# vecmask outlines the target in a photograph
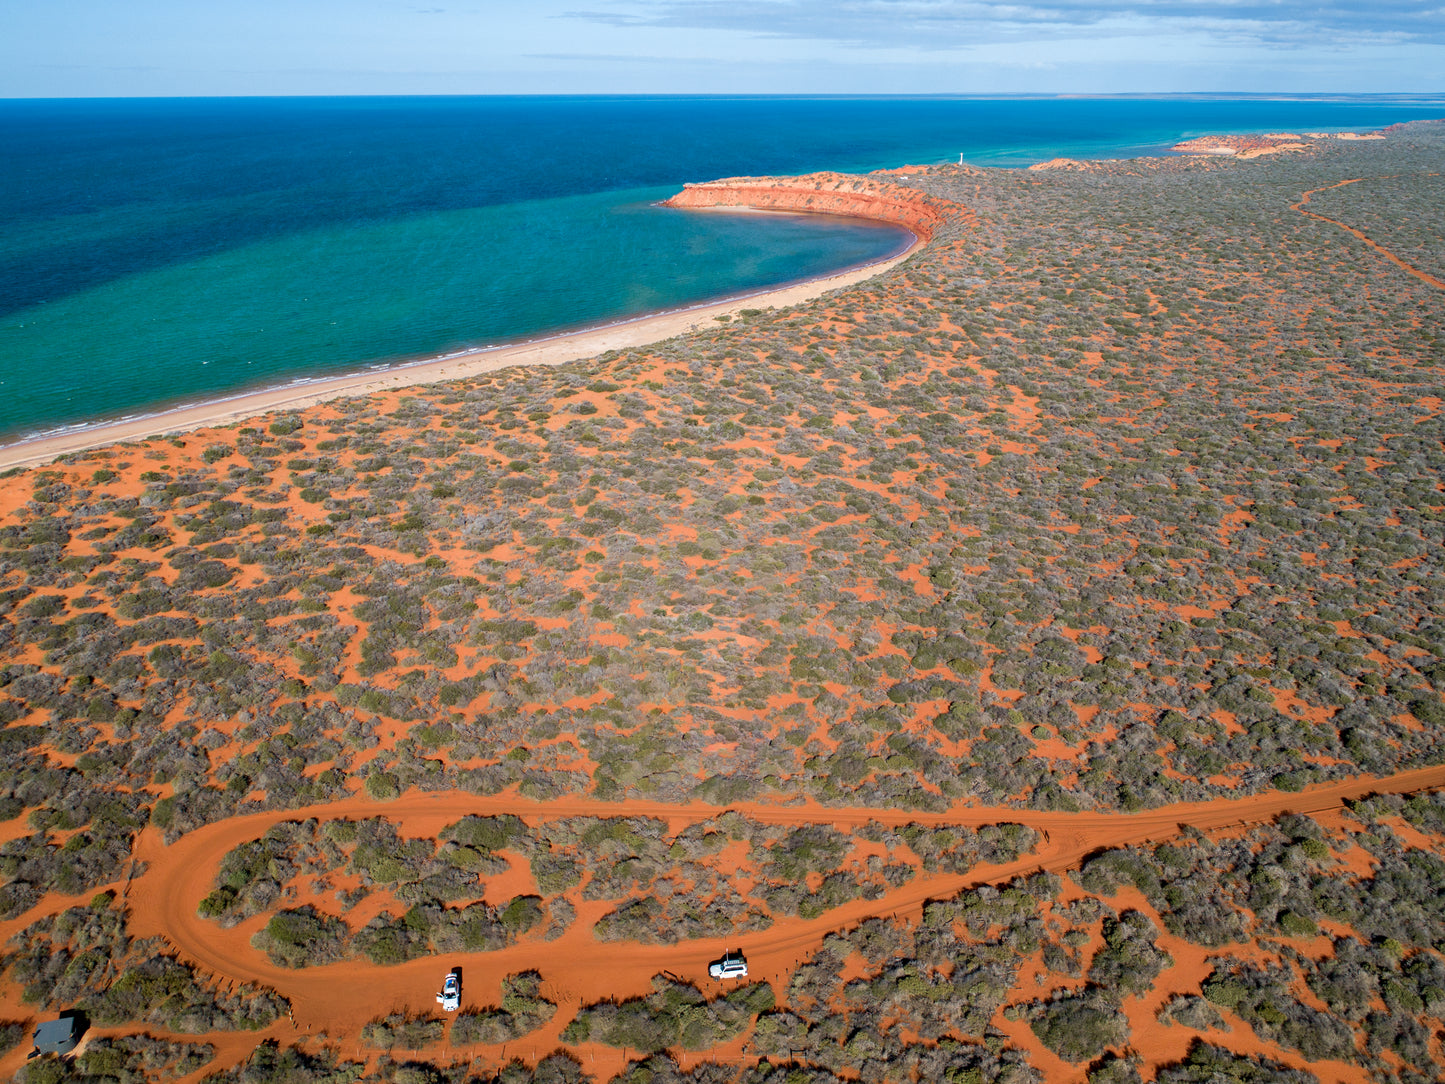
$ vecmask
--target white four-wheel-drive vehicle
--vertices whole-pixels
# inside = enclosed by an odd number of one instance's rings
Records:
[[[437,1002],[443,1007],[444,1011],[454,1011],[459,1008],[460,1000],[460,978],[454,970],[446,976],[443,989],[436,997]]]
[[[709,964],[709,976],[716,979],[740,978],[746,977],[748,973],[746,960],[742,952],[725,952],[724,957]]]

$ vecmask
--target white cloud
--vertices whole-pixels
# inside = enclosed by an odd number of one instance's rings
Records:
[[[215,5],[186,0],[50,0],[16,7],[0,43],[0,97],[178,94],[550,93],[1092,93],[1206,91],[1445,91],[1445,20],[1438,1],[1382,0],[1368,5],[1346,0],[1116,0],[527,0],[251,0],[245,5]]]
[[[572,17],[619,28],[729,31],[759,36],[834,42],[861,49],[902,45],[923,51],[956,48],[973,42],[1091,37],[1128,28],[1144,34],[1198,35],[1208,39],[1248,41],[1277,46],[1329,43],[1352,45],[1371,42],[1445,42],[1445,18],[1439,8],[1414,0],[1374,0],[1369,5],[1350,2],[1312,3],[1307,0],[1077,0],[786,0],[625,0],[619,4],[572,11]]]

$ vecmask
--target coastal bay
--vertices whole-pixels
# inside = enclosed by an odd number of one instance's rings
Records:
[[[402,389],[444,380],[462,379],[516,365],[558,365],[612,351],[653,344],[734,317],[744,310],[792,306],[885,272],[904,260],[922,241],[916,235],[903,251],[880,261],[773,289],[520,343],[448,357],[252,391],[141,417],[85,426],[0,445],[0,471],[40,465],[66,454],[157,434],[178,434],[239,421],[277,410],[298,410],[334,399]]]
[[[1179,97],[1153,100],[869,99],[295,99],[0,103],[0,185],[8,196],[0,210],[0,441],[47,434],[278,386],[400,366],[745,294],[875,260],[892,248],[889,240],[818,223],[667,214],[652,206],[688,182],[735,175],[790,175],[822,169],[857,171],[966,158],[975,164],[1021,166],[1058,156],[1086,159],[1163,151],[1180,139],[1212,132],[1366,128],[1428,114],[1431,105],[1413,100],[1230,100]]]

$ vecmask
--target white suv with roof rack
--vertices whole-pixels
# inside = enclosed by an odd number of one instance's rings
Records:
[[[729,951],[720,959],[709,964],[709,976],[716,979],[742,978],[748,975],[746,959],[742,953]]]
[[[444,1011],[455,1011],[459,1008],[460,1000],[460,977],[454,969],[446,977],[442,991],[436,995],[437,1002],[442,1005]]]

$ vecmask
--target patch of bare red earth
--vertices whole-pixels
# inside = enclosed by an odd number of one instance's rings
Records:
[[[363,1023],[391,1011],[428,1012],[444,969],[461,964],[470,988],[495,992],[506,974],[537,969],[559,1001],[558,1015],[544,1029],[507,1047],[507,1056],[546,1056],[561,1030],[583,1002],[646,995],[653,976],[665,971],[700,979],[709,960],[736,946],[716,937],[667,946],[597,941],[591,927],[613,904],[581,902],[577,919],[556,941],[526,940],[502,950],[380,967],[356,960],[298,970],[273,965],[249,943],[259,917],[228,930],[198,916],[196,906],[212,889],[219,857],[285,819],[388,816],[412,835],[432,836],[465,814],[515,814],[533,822],[574,816],[663,818],[676,828],[719,815],[719,807],[570,798],[533,803],[510,792],[488,797],[410,793],[387,805],[360,798],[323,805],[240,817],[196,830],[166,847],[156,829],[145,829],[135,850],[147,871],[122,889],[131,912],[132,937],[161,937],[200,972],[218,981],[269,986],[291,1001],[295,1020],[242,1036],[192,1037],[226,1047],[211,1071],[247,1054],[259,1038],[355,1037]],[[999,883],[1040,870],[1067,871],[1099,849],[1168,840],[1187,827],[1210,830],[1270,821],[1287,812],[1326,813],[1367,794],[1412,792],[1445,785],[1445,765],[1382,778],[1353,779],[1292,793],[1271,792],[1235,800],[1185,804],[1133,814],[1040,812],[1013,808],[959,807],[937,814],[864,808],[833,809],[808,802],[788,806],[739,804],[728,807],[765,823],[862,825],[866,823],[980,826],[1012,821],[1040,830],[1043,838],[1036,852],[1006,864],[981,866],[965,874],[925,874],[879,900],[855,900],[814,919],[785,918],[745,940],[752,974],[784,990],[792,970],[830,933],[878,915],[918,918],[924,903],[982,884]],[[580,1049],[590,1072],[613,1073],[623,1066],[622,1052],[589,1044]],[[1198,967],[1195,948],[1171,941],[1166,947],[1193,980]],[[530,886],[530,878],[516,866],[503,876],[508,888]],[[85,900],[48,897],[41,906],[47,913]],[[1058,1060],[1036,1051],[1037,1042],[1020,1031],[1018,1039],[1044,1063]],[[0,925],[0,937],[8,937],[28,923],[25,917]],[[1155,1029],[1140,1009],[1131,1021],[1152,1037]],[[1071,1069],[1058,1079],[1082,1079],[1082,1072]],[[486,898],[503,895],[489,886]]]

